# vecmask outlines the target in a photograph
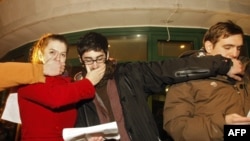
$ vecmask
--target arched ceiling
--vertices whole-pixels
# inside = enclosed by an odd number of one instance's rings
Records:
[[[131,27],[146,26],[175,27],[198,28],[207,28],[218,21],[231,20],[241,26],[246,34],[250,34],[250,0],[153,0],[104,0],[54,0],[27,0],[23,1],[17,0],[0,0],[0,59],[8,52],[27,43],[38,39],[43,34],[48,32],[57,33],[68,33],[90,29],[117,27]]]

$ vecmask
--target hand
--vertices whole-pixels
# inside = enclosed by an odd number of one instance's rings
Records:
[[[235,114],[229,114],[225,116],[225,120],[226,124],[232,124],[239,125],[250,124],[250,117],[244,117],[238,114],[234,113]]]
[[[101,136],[97,137],[90,137],[86,140],[89,141],[104,141],[104,138]]]
[[[59,75],[63,73],[65,69],[65,63],[62,63],[56,60],[56,58],[58,54],[56,54],[56,55],[46,61],[43,66],[43,71],[44,75],[53,76]]]
[[[244,73],[243,65],[242,65],[241,61],[240,61],[236,59],[232,59],[233,64],[230,69],[228,73],[227,74],[228,76],[236,80],[240,81],[241,79],[242,78],[238,75],[243,75]]]
[[[92,134],[89,134],[85,136],[85,139],[88,141],[103,141],[106,139],[102,136],[104,135],[100,133],[96,133]]]
[[[93,85],[96,85],[103,77],[105,72],[106,66],[105,64],[100,66],[96,69],[90,70],[90,69],[87,65],[86,67],[87,71],[86,78],[90,80]]]

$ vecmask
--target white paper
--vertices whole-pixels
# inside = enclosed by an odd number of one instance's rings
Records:
[[[247,117],[250,117],[250,109],[247,115]]]
[[[17,97],[17,93],[10,93],[7,99],[6,103],[1,119],[16,123],[21,124],[21,120],[20,118],[19,107]]]
[[[63,137],[64,141],[86,141],[87,139],[88,138],[92,136],[90,135],[100,135],[104,137],[106,139],[116,139],[116,140],[120,139],[120,136],[118,132],[118,128],[116,122],[109,122],[111,123],[107,123],[94,126],[86,127],[68,128],[64,128],[63,131]]]

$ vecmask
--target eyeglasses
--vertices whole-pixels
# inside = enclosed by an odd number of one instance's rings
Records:
[[[83,60],[86,65],[92,65],[95,61],[98,65],[98,63],[104,63],[105,62],[105,58],[101,57],[103,58],[98,58],[94,60],[92,59],[87,59]]]

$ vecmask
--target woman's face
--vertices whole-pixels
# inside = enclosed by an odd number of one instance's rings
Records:
[[[67,52],[67,48],[66,44],[60,41],[56,40],[50,40],[44,50],[43,57],[43,62],[45,62],[49,60],[50,58],[55,57],[55,60],[62,62],[60,63],[65,63],[66,59]]]

